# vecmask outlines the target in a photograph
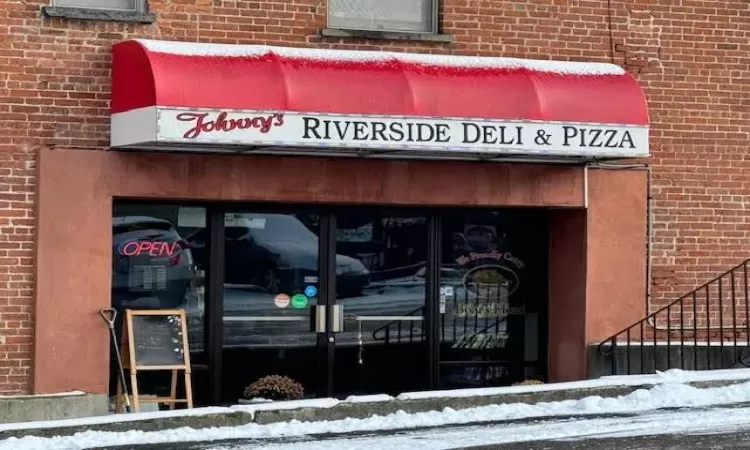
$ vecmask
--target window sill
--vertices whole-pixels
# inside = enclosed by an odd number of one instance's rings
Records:
[[[124,22],[148,24],[154,23],[156,19],[154,14],[141,12],[87,8],[68,7],[58,6],[42,6],[42,13],[47,17],[51,17],[71,19]]]
[[[415,33],[384,31],[358,30],[325,28],[321,30],[321,36],[325,37],[348,38],[360,38],[384,40],[397,40],[444,43],[453,43],[453,36],[448,34]]]

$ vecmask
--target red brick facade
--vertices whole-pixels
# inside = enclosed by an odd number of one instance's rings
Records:
[[[35,160],[39,149],[55,147],[104,150],[108,142],[108,112],[111,43],[130,38],[145,37],[169,40],[423,52],[433,53],[612,62],[625,66],[638,77],[648,96],[652,122],[654,221],[653,258],[653,303],[660,304],[679,295],[749,257],[743,246],[750,238],[750,213],[746,213],[744,196],[750,193],[750,178],[742,173],[750,168],[745,152],[750,125],[750,4],[744,0],[719,1],[625,0],[536,0],[530,1],[442,0],[440,20],[442,32],[454,36],[454,43],[390,41],[320,37],[320,29],[325,27],[325,0],[260,1],[203,0],[168,2],[157,0],[149,2],[157,20],[153,25],[44,18],[40,11],[45,1],[0,0],[0,243],[0,393],[31,392],[34,306]]]

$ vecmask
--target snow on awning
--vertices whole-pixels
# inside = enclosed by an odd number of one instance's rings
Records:
[[[112,147],[154,150],[231,151],[413,157],[551,159],[569,160],[640,157],[649,156],[647,104],[637,81],[620,67],[612,64],[378,52],[304,49],[246,45],[208,44],[132,39],[113,46]]]

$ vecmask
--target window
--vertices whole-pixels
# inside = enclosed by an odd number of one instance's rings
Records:
[[[119,313],[128,308],[135,309],[184,308],[188,316],[189,335],[191,350],[200,350],[203,344],[203,320],[204,302],[203,295],[204,271],[196,265],[195,254],[202,249],[191,247],[188,237],[205,224],[205,209],[171,205],[115,202],[113,211],[112,230],[112,305]]]
[[[124,309],[184,309],[187,317],[188,340],[195,377],[195,386],[200,386],[200,372],[194,370],[207,363],[204,349],[205,271],[196,264],[195,253],[201,250],[200,246],[194,249],[188,237],[205,227],[206,213],[204,208],[179,205],[116,201],[113,206],[111,226],[112,239],[111,306],[117,311],[115,329],[118,342],[122,342]],[[165,396],[170,394],[170,372],[150,371],[139,377],[139,387],[143,393]],[[116,358],[110,357],[110,393],[114,395],[118,371]],[[203,394],[198,390],[194,390],[197,404],[201,404]]]
[[[54,6],[93,9],[114,10],[128,12],[145,12],[145,0],[54,0]]]
[[[530,210],[503,210],[499,211],[468,211],[445,217],[442,224],[442,238],[440,304],[440,356],[441,388],[460,388],[507,385],[528,378],[542,377],[539,335],[539,315],[546,299],[546,216],[542,213]]]
[[[329,0],[328,13],[328,28],[340,29],[397,32],[426,33],[437,34],[437,0]]]

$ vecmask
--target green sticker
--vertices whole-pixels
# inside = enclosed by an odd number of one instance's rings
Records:
[[[308,299],[305,295],[301,294],[297,294],[292,297],[291,302],[293,308],[302,309],[300,308],[305,308],[308,304]]]

